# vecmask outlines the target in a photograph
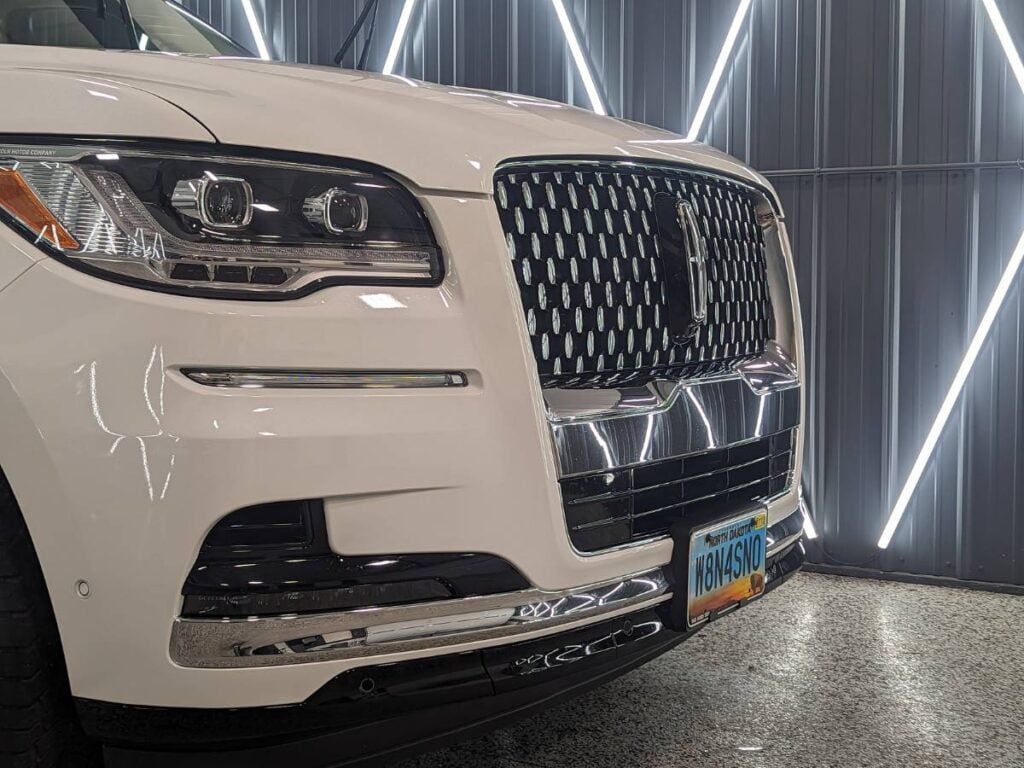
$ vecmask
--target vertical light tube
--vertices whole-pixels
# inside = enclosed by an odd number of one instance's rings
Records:
[[[386,59],[382,72],[387,75],[393,74],[407,31],[417,0],[405,0]]]
[[[553,6],[577,69],[581,77],[593,111],[600,115],[607,115],[607,110],[603,103],[595,81],[588,65],[574,27],[569,16],[563,0],[551,0]]]
[[[752,0],[741,0],[727,34],[725,41],[714,66],[710,79],[699,104],[686,139],[691,142],[697,141],[725,70],[746,15],[752,4]]]
[[[256,13],[251,0],[241,0],[243,9],[257,48],[257,52],[262,60],[270,60],[271,58],[269,50],[261,29]]]

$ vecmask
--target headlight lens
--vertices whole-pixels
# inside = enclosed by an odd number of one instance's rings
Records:
[[[16,147],[0,146],[0,212],[28,237],[68,263],[111,277],[177,292],[257,298],[279,298],[337,283],[438,285],[443,275],[441,256],[423,211],[407,190],[385,174],[373,170],[237,157],[208,157],[187,153],[125,149]]]

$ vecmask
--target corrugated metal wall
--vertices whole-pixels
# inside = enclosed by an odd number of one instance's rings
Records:
[[[707,125],[708,140],[770,175],[784,199],[796,250],[811,371],[808,458],[805,482],[825,547],[818,555],[831,562],[1024,585],[1024,310],[1018,288],[1011,293],[891,548],[881,553],[874,544],[1024,224],[1024,100],[985,12],[976,0],[755,0]],[[614,113],[685,133],[740,0],[569,0]],[[548,0],[421,0],[397,71],[442,83],[490,87],[588,105]],[[277,57],[329,64],[364,0],[255,0]],[[245,42],[250,34],[237,0],[190,0],[189,7]],[[402,0],[382,0],[369,67],[381,68]],[[1024,0],[1000,0],[1000,8],[1020,48],[1024,48]]]

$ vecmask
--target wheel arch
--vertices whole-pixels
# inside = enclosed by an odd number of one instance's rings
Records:
[[[76,582],[80,579],[87,580],[89,571],[87,555],[81,545],[81,534],[78,523],[67,511],[69,507],[59,475],[49,455],[42,435],[31,418],[15,388],[0,365],[0,424],[4,425],[0,442],[0,473],[6,480],[25,525],[41,569],[47,593],[56,618],[62,646],[66,657],[76,638],[75,625],[83,619],[81,603],[87,602],[76,595]]]

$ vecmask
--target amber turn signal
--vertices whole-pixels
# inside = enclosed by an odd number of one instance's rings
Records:
[[[76,250],[81,246],[78,242],[40,200],[30,186],[16,169],[0,167],[0,207],[36,234],[40,240],[45,240],[62,250]]]

